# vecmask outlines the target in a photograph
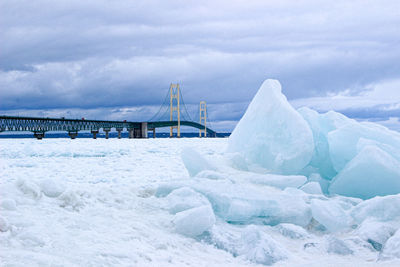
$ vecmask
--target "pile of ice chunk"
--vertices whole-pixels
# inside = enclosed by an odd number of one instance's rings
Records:
[[[221,157],[210,160],[191,148],[182,149],[182,160],[191,178],[162,184],[155,190],[155,195],[166,200],[167,210],[174,215],[172,222],[176,232],[192,238],[201,239],[244,259],[267,265],[289,258],[290,254],[273,236],[295,240],[303,243],[304,251],[327,253],[339,255],[353,255],[362,250],[375,251],[377,260],[400,258],[400,134],[373,123],[360,123],[333,111],[321,114],[308,108],[294,109],[281,92],[281,86],[277,80],[266,80],[263,84],[229,139],[227,152]]]
[[[374,123],[358,122],[343,115],[332,111],[322,114],[308,108],[294,109],[282,93],[280,83],[276,80],[265,80],[229,139],[229,152],[240,154],[235,159],[242,157],[249,170],[262,170],[267,173],[294,175],[302,174],[307,176],[318,175],[322,178],[319,182],[322,190],[326,193],[337,194],[365,199],[374,197],[400,193],[400,134]],[[314,183],[304,188],[310,192],[319,192]]]

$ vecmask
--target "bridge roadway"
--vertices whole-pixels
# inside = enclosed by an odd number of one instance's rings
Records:
[[[107,139],[112,128],[114,128],[118,133],[118,138],[121,138],[121,133],[125,128],[129,133],[129,138],[148,138],[148,131],[153,131],[153,135],[155,138],[155,129],[158,128],[174,126],[178,126],[178,121],[164,121],[142,122],[114,121],[93,120],[79,119],[52,118],[30,117],[7,116],[0,116],[0,132],[7,131],[31,131],[37,139],[42,139],[47,131],[67,131],[69,135],[72,139],[75,139],[79,131],[86,130],[90,130],[95,140],[101,128],[105,133]],[[204,129],[204,125],[191,121],[180,121],[180,125],[192,127],[199,129]],[[213,137],[217,136],[216,132],[208,128],[206,128],[208,134]]]

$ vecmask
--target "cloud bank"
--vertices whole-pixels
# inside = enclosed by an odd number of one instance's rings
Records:
[[[145,120],[160,105],[171,82],[179,82],[190,111],[195,114],[199,100],[207,101],[211,118],[221,130],[230,130],[241,116],[260,85],[267,78],[279,79],[289,100],[296,106],[305,105],[321,110],[335,109],[357,118],[381,121],[396,120],[400,112],[400,1],[337,1],[330,3],[313,0],[305,1],[112,1],[105,0],[93,1],[7,1],[0,2],[0,113],[6,114],[34,115],[38,113],[105,118]]]

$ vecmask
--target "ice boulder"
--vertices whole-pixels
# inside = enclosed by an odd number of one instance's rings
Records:
[[[392,156],[399,161],[400,161],[400,149],[397,149],[393,146],[386,144],[381,143],[374,140],[367,139],[363,138],[360,138],[357,144],[357,153],[358,153],[368,146],[375,146],[386,152]]]
[[[311,205],[312,215],[314,219],[324,226],[327,230],[331,232],[335,232],[349,228],[351,222],[351,218],[346,210],[342,207],[338,201],[332,200],[327,200],[311,199]]]
[[[330,181],[321,177],[322,176],[318,173],[311,173],[308,178],[308,182],[318,182],[320,186],[321,190],[324,194],[328,194],[328,188],[330,184]]]
[[[314,149],[314,143],[312,133],[307,123],[304,119],[288,102],[286,98],[282,93],[279,81],[269,79],[264,82],[248,107],[246,112],[237,125],[229,138],[228,151],[233,152],[241,153],[246,160],[249,166],[253,165],[262,167],[270,172],[280,174],[296,174],[308,164],[312,157]]]
[[[309,182],[302,186],[300,189],[307,193],[312,194],[323,194],[321,188],[320,184],[317,182]]]
[[[193,208],[206,205],[210,205],[209,201],[204,196],[188,187],[182,187],[171,192],[166,198],[168,202],[169,212],[175,214],[182,211]]]
[[[241,256],[247,260],[257,263],[267,265],[271,265],[279,261],[283,260],[287,258],[288,252],[284,248],[268,235],[259,230],[257,226],[248,226],[245,230],[242,235],[242,248],[240,252]]]
[[[243,179],[249,182],[256,184],[260,184],[267,185],[275,187],[282,189],[284,189],[288,187],[292,187],[297,188],[303,185],[307,180],[308,179],[304,176],[300,175],[288,175],[266,174],[250,173],[246,173],[241,175]]]
[[[34,199],[39,199],[42,197],[42,193],[39,187],[36,183],[20,178],[22,179],[18,179],[16,183],[17,187],[25,194],[28,195]]]
[[[215,222],[216,221],[214,213],[210,205],[205,205],[203,206],[194,208],[183,211],[176,214],[173,220],[176,232],[189,237],[194,237],[198,236],[211,229]]]
[[[329,188],[329,192],[332,194],[338,194],[365,199],[371,198],[377,196],[396,194],[400,193],[400,162],[392,157],[391,155],[375,146],[366,146],[356,157],[352,159],[340,173],[333,179]]]
[[[230,161],[230,165],[234,168],[245,171],[248,171],[248,168],[246,160],[242,154],[237,152],[235,153],[227,153],[226,156],[229,160]]]
[[[308,123],[311,129],[313,134],[313,138],[315,147],[313,156],[309,165],[317,169],[320,174],[326,179],[332,179],[337,173],[332,164],[329,151],[328,133],[341,127],[353,121],[345,116],[339,113],[332,111],[322,114],[318,113],[318,112],[306,107],[301,107],[298,111]]]
[[[65,190],[65,189],[63,186],[56,182],[52,179],[45,179],[40,183],[40,187],[43,193],[48,197],[56,198],[57,197],[61,195]]]
[[[187,147],[182,150],[181,155],[182,160],[190,176],[194,176],[199,173],[206,170],[215,170],[216,168],[210,163],[201,155],[196,151],[191,148]]]
[[[382,144],[385,144],[392,147],[397,154],[400,153],[400,133],[390,130],[383,126],[373,123],[359,123],[355,121],[328,133],[328,139],[330,156],[333,166],[338,173],[346,166],[346,164],[350,161],[357,155],[357,147],[358,143],[361,138],[375,141]]]
[[[397,230],[397,231],[386,243],[384,247],[384,249],[379,257],[379,260],[385,260],[400,259],[400,230]]]
[[[10,225],[6,219],[0,216],[0,232],[5,232],[9,230],[10,229]]]
[[[84,204],[80,196],[77,192],[71,190],[67,190],[61,194],[58,198],[60,202],[60,207],[61,207],[78,211]]]
[[[326,244],[326,249],[328,253],[332,253],[342,255],[349,255],[354,253],[352,249],[343,241],[339,239],[334,236],[328,236],[325,238]]]
[[[304,195],[298,195],[271,187],[242,183],[233,183],[228,180],[216,180],[202,179],[192,184],[191,187],[208,198],[216,214],[223,219],[228,222],[239,224],[260,224],[275,225],[281,223],[291,223],[302,226],[308,225],[311,220],[311,210],[309,204],[307,204],[304,197],[305,193],[300,190],[297,190]]]
[[[293,224],[283,223],[273,227],[276,229],[284,236],[293,239],[304,239],[310,237],[310,236],[305,229],[299,226]]]
[[[14,199],[3,199],[0,204],[1,207],[7,210],[16,210],[16,203]]]
[[[381,222],[374,220],[365,220],[357,230],[358,235],[364,240],[370,243],[376,250],[381,251],[382,247],[386,242],[396,231],[396,227],[394,224],[386,222]]]
[[[249,261],[265,265],[271,265],[277,262],[288,258],[289,252],[270,235],[275,233],[271,231],[270,227],[255,225],[250,225],[244,228],[235,226],[228,224],[216,224],[213,228],[210,234],[210,240],[213,245],[220,249],[226,250],[234,256]]]
[[[376,197],[362,202],[356,206],[351,210],[351,215],[357,223],[361,223],[368,218],[373,219],[384,222],[391,221],[400,221],[400,194],[396,195],[381,197]]]
[[[169,194],[174,190],[185,186],[186,185],[182,182],[163,182],[165,183],[161,183],[156,187],[154,195],[157,197],[165,197]]]

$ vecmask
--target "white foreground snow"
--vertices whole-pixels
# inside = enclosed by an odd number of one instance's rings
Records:
[[[257,183],[243,182],[243,172],[236,172],[226,167],[225,174],[214,171],[191,178],[185,168],[180,154],[184,147],[191,147],[197,151],[207,160],[211,158],[222,164],[225,159],[223,153],[227,146],[227,139],[157,139],[137,140],[45,139],[41,141],[30,139],[0,139],[0,146],[0,231],[0,266],[25,266],[254,266],[260,264],[274,264],[278,266],[306,265],[311,266],[390,266],[400,262],[386,259],[396,254],[396,239],[392,238],[390,244],[381,257],[385,261],[377,261],[381,252],[375,250],[365,239],[365,231],[358,235],[357,229],[349,229],[345,232],[335,233],[318,232],[318,225],[298,226],[292,223],[305,224],[311,217],[310,199],[316,196],[293,188],[280,189]],[[212,201],[216,220],[213,226],[209,228],[214,221],[207,208],[201,208],[197,216],[202,216],[201,220],[193,219],[194,228],[203,227],[204,233],[194,232],[186,227],[184,232],[195,237],[189,237],[176,231],[176,214],[198,207],[207,207],[207,199]],[[353,211],[356,220],[365,221],[364,216],[385,204],[385,198]],[[239,215],[252,217],[252,222],[238,223],[227,223],[223,216],[240,219]],[[164,188],[171,192],[187,183],[191,189],[187,188],[165,197],[155,195]],[[254,213],[238,214],[235,210],[247,212],[239,206],[250,204],[255,208]],[[397,211],[396,197],[387,200],[393,212]],[[272,222],[275,226],[263,225],[262,220]],[[256,216],[271,213],[271,219]],[[224,211],[223,206],[232,203],[231,207]],[[186,221],[180,220],[185,227],[191,226]],[[395,220],[387,214],[385,221]],[[347,201],[338,199],[343,206]],[[219,211],[216,206],[219,202]]]
[[[167,208],[167,202],[154,196],[156,186],[161,182],[190,179],[180,158],[181,148],[189,144],[206,153],[216,153],[224,148],[226,140],[220,139],[150,139],[146,140],[88,139],[45,139],[41,141],[30,139],[0,139],[0,266],[192,266],[227,265],[238,266],[251,264],[211,245],[176,233],[173,221],[175,215],[170,213]]]

